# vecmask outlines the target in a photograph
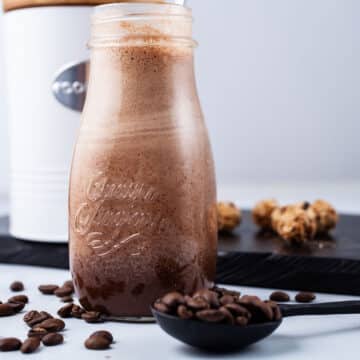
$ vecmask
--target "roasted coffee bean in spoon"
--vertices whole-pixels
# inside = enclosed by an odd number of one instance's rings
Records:
[[[160,312],[153,308],[152,309],[153,314],[157,322],[164,331],[178,340],[195,347],[203,348],[209,351],[235,351],[257,342],[272,334],[281,324],[284,318],[291,316],[312,315],[349,314],[360,314],[360,301],[351,301],[315,304],[281,304],[279,305],[274,302],[268,302],[264,304],[271,310],[271,316],[272,320],[268,321],[266,316],[258,317],[260,299],[252,297],[247,303],[256,303],[256,306],[249,306],[248,311],[254,311],[251,320],[244,316],[240,316],[236,317],[234,325],[225,323],[226,319],[219,322],[209,322],[210,317],[204,319],[198,317],[194,319],[183,319],[175,315]],[[257,323],[252,323],[254,317]],[[258,322],[261,318],[263,322]]]

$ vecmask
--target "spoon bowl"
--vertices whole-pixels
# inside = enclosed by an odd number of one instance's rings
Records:
[[[247,346],[255,343],[271,335],[281,324],[283,320],[253,324],[243,326],[204,322],[195,320],[185,320],[173,315],[166,314],[158,311],[152,307],[151,310],[155,319],[162,329],[167,333],[180,341],[189,345],[210,351],[225,352],[239,350]],[[342,302],[335,302],[308,304],[278,304],[283,318],[293,316],[343,314],[360,314],[360,301],[344,301]]]
[[[160,312],[152,308],[152,312],[157,322],[163,330],[171,336],[189,345],[211,351],[233,351],[243,348],[259,341],[273,333],[280,325],[282,321],[277,321],[258,324],[253,324],[242,327],[242,326],[223,324],[208,323],[195,320],[185,320],[178,317]]]

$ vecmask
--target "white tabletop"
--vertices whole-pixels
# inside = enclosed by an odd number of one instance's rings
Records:
[[[30,358],[42,360],[59,359],[124,359],[128,360],[137,359],[150,359],[169,360],[217,358],[222,359],[255,359],[259,360],[282,359],[290,360],[305,359],[347,359],[358,356],[358,345],[360,330],[360,314],[358,315],[321,316],[298,317],[285,319],[281,327],[269,338],[238,353],[223,355],[213,355],[196,350],[184,345],[166,334],[155,324],[129,324],[117,323],[89,324],[77,319],[66,319],[65,344],[51,348],[42,347],[35,353]],[[4,301],[14,294],[9,289],[9,284],[16,279],[24,282],[26,288],[24,292],[29,296],[30,302],[22,313],[12,317],[0,318],[0,337],[11,336],[25,339],[28,329],[22,319],[24,312],[31,309],[47,311],[54,315],[59,307],[63,304],[55,296],[44,296],[37,290],[37,286],[42,283],[61,283],[69,278],[69,271],[22,266],[0,265],[1,280],[0,285],[0,299]],[[112,332],[116,341],[110,350],[98,352],[85,349],[83,343],[87,336],[99,329],[106,329]],[[355,297],[335,295],[318,294],[317,302],[356,299]],[[240,287],[242,293],[255,294],[266,299],[272,291],[263,289]],[[0,359],[23,359],[23,355],[17,351],[12,353],[0,353]]]

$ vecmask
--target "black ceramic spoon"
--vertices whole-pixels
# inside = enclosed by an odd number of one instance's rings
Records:
[[[271,335],[281,324],[282,320],[258,324],[253,324],[243,327],[233,325],[208,323],[195,320],[184,320],[172,315],[162,313],[152,308],[153,314],[157,322],[163,330],[173,337],[189,345],[207,350],[220,351],[227,351],[240,349],[257,342]],[[291,316],[308,315],[352,314],[360,313],[360,301],[346,301],[342,302],[334,302],[310,304],[279,304],[283,318]]]

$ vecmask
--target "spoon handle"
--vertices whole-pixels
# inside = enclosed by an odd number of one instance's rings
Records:
[[[345,301],[341,302],[333,302],[310,304],[279,304],[283,317],[295,316],[304,315],[319,315],[342,314],[355,314],[360,313],[360,301]]]

